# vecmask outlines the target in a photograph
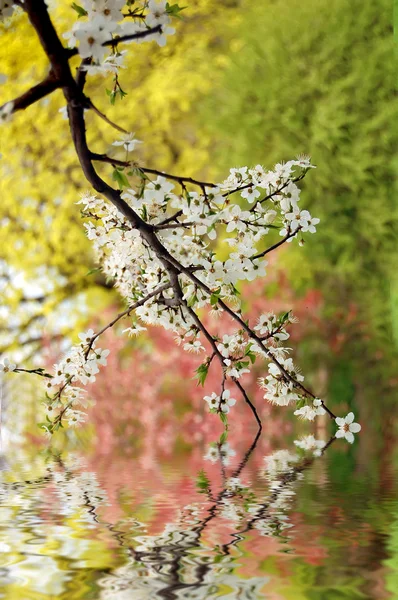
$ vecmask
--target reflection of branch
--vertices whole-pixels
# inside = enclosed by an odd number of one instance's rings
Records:
[[[241,497],[241,491],[239,487],[234,490],[225,485],[207,511],[207,516],[196,525],[188,529],[175,529],[177,540],[173,539],[172,532],[170,540],[161,536],[148,537],[148,549],[136,551],[131,545],[128,549],[136,567],[137,562],[152,570],[155,577],[162,577],[160,583],[165,580],[165,587],[157,588],[154,597],[164,598],[168,600],[176,600],[182,597],[183,590],[194,590],[202,588],[206,591],[210,581],[208,576],[214,565],[214,561],[208,561],[197,564],[192,580],[188,583],[182,582],[183,570],[183,560],[194,550],[200,547],[200,540],[204,531],[212,521],[218,517],[220,510],[223,506],[224,499],[231,499],[238,495]],[[231,547],[241,541],[243,534],[253,529],[255,523],[266,517],[267,511],[288,485],[296,480],[298,475],[313,464],[315,457],[305,458],[300,464],[281,473],[279,477],[281,484],[276,491],[272,493],[267,503],[260,505],[257,514],[248,522],[245,528],[230,534],[233,539],[220,547],[221,556],[229,556]],[[232,479],[239,477],[255,449],[260,435],[259,431],[251,445],[244,455],[238,466],[231,476]],[[322,450],[322,455],[336,438],[332,437]],[[126,548],[125,538],[119,542]],[[141,543],[146,543],[142,539]]]
[[[217,515],[222,499],[231,492],[225,487],[217,496],[215,502],[208,510],[208,516],[199,525],[192,528],[191,532],[194,533],[194,540],[190,535],[188,539],[188,544],[183,545],[183,542],[156,547],[153,552],[137,552],[133,550],[134,559],[140,561],[147,567],[157,568],[154,559],[155,551],[159,561],[159,565],[169,565],[169,584],[162,589],[157,591],[157,595],[168,600],[172,600],[182,597],[174,593],[184,589],[196,589],[205,585],[205,578],[207,574],[212,568],[212,564],[199,564],[196,570],[196,581],[193,583],[183,583],[180,579],[180,572],[181,560],[188,551],[198,545],[201,536],[204,530],[207,526]],[[232,476],[233,477],[238,477],[246,465],[258,442],[260,435],[260,430],[257,434]],[[164,560],[169,554],[172,558],[169,560]]]
[[[229,553],[229,547],[236,544],[240,540],[242,535],[253,529],[255,523],[259,521],[266,516],[267,511],[270,509],[287,486],[295,481],[300,473],[309,468],[318,457],[313,455],[312,457],[305,459],[302,463],[280,475],[281,484],[270,497],[267,503],[262,504],[258,511],[258,514],[247,523],[246,528],[230,535],[236,538],[231,542],[222,546],[223,551],[227,554]],[[321,457],[324,453],[336,439],[333,435],[322,449]]]

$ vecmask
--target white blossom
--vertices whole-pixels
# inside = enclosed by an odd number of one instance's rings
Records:
[[[350,411],[345,418],[336,417],[335,421],[339,428],[335,435],[336,438],[344,438],[350,443],[354,443],[354,433],[358,433],[361,429],[361,425],[354,422],[354,413]]]
[[[113,142],[114,147],[115,146],[123,146],[123,147],[127,152],[131,152],[134,151],[137,145],[142,143],[143,142],[135,138],[135,133],[130,133],[125,135],[120,140]]]
[[[327,413],[326,412],[322,405],[322,401],[319,399],[314,399],[312,405],[313,406],[305,405],[294,412],[294,415],[298,416],[305,420],[313,421],[316,416],[321,416]]]
[[[11,120],[14,108],[14,103],[12,102],[8,102],[1,107],[0,108],[0,124],[8,122]]]
[[[17,367],[15,363],[10,362],[8,358],[4,358],[2,363],[0,363],[0,374],[1,372],[5,373],[14,371]]]

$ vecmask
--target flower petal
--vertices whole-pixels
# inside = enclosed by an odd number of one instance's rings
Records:
[[[345,418],[345,423],[350,424],[354,421],[354,414],[355,413],[351,412],[350,413],[349,412]]]
[[[358,433],[361,429],[361,425],[358,423],[352,423],[349,428],[350,432],[354,433]]]
[[[354,441],[354,434],[349,431],[347,432],[345,432],[345,437],[348,442],[352,444]]]
[[[345,437],[345,431],[343,429],[339,429],[336,433],[335,436],[336,438],[340,438]]]
[[[345,424],[345,419],[340,417],[337,417],[335,420],[336,424],[340,427],[344,426]]]

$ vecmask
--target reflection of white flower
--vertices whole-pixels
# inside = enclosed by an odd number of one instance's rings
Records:
[[[234,457],[237,453],[233,450],[228,442],[223,443],[220,448],[220,453],[222,462],[225,466],[229,464],[229,459],[230,457]]]
[[[222,464],[228,465],[230,457],[236,456],[236,452],[231,448],[229,443],[226,442],[220,446],[215,445],[211,445],[207,453],[204,457],[205,460],[209,460],[214,463],[221,459]]]
[[[324,447],[325,447],[326,443],[324,440],[317,440],[312,434],[304,437],[299,440],[295,440],[294,443],[296,446],[306,451],[314,450],[314,456],[320,456]]]
[[[210,447],[208,451],[204,457],[205,460],[209,460],[210,462],[215,463],[218,461],[219,457],[219,453],[217,447],[213,446],[211,447]]]
[[[299,458],[297,454],[293,454],[287,450],[280,450],[275,452],[268,456],[264,457],[265,464],[265,468],[271,478],[278,474],[283,473],[288,471],[292,468],[292,464],[297,462]]]
[[[350,443],[354,443],[354,433],[358,433],[361,429],[361,425],[354,422],[354,413],[350,412],[345,418],[338,417],[335,419],[336,423],[339,427],[338,431],[336,433],[335,438],[344,438]]]

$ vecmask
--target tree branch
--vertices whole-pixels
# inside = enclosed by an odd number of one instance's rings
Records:
[[[240,391],[243,397],[246,402],[250,407],[255,417],[259,427],[259,431],[263,430],[262,429],[262,423],[260,418],[257,412],[256,408],[249,398],[248,395],[245,390],[241,384],[237,379],[233,379],[234,382]]]
[[[167,283],[160,286],[146,296],[130,306],[124,311],[120,313],[109,323],[104,327],[90,339],[85,355],[86,359],[96,339],[101,335],[107,330],[112,327],[120,320],[126,316],[130,315],[132,311],[143,305],[150,299],[163,292],[171,287],[171,283]]]
[[[262,257],[274,250],[285,243],[287,240],[295,236],[301,229],[301,227],[299,227],[294,231],[289,233],[283,238],[272,246],[262,252],[259,253],[251,257],[251,260],[257,259]]]
[[[20,96],[12,100],[13,104],[13,112],[25,109],[51,93],[62,86],[52,71],[50,71],[50,74],[42,81],[38,84],[34,86]]]
[[[106,115],[97,108],[89,98],[88,102],[90,108],[102,119],[112,127],[122,133],[126,134],[130,133],[129,132],[109,119]]]
[[[101,45],[104,47],[114,47],[123,42],[132,41],[138,39],[142,39],[150,35],[158,33],[162,33],[162,25],[158,25],[153,28],[148,28],[147,30],[139,32],[132,34],[121,36],[108,40]],[[68,59],[69,59],[78,54],[78,48],[70,48],[66,50]]]
[[[132,161],[125,161],[116,159],[104,154],[91,153],[91,159],[94,161],[104,162],[116,166],[136,168],[145,173],[162,176],[168,179],[176,181],[179,183],[189,183],[201,187],[218,187],[214,183],[197,180],[190,177],[179,176],[154,169],[140,166]]]

